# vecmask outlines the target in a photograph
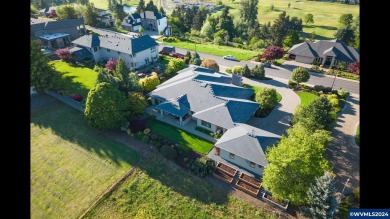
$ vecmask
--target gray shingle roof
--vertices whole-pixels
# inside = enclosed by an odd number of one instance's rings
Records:
[[[208,71],[204,69],[197,71],[197,67],[190,67],[181,71],[174,77],[160,85],[153,91],[148,94],[150,95],[165,100],[171,100],[186,94],[190,109],[194,112],[193,117],[204,120],[213,124],[226,128],[234,127],[234,122],[247,122],[248,120],[258,108],[259,104],[249,100],[250,97],[254,91],[251,89],[239,87],[231,84],[228,84],[209,82],[194,79],[201,75],[206,76],[212,74],[210,77],[215,77],[223,74],[213,71]]]
[[[260,165],[265,166],[268,164],[264,153],[267,147],[272,145],[261,145],[263,144],[273,142],[272,144],[276,142],[280,137],[280,136],[266,131],[261,129],[244,124],[239,124],[235,127],[227,130],[225,133],[215,144],[219,148],[229,152]]]
[[[156,106],[157,109],[160,109],[166,112],[168,112],[174,115],[181,117],[185,115],[189,112],[190,109],[189,104],[187,99],[187,95],[184,95],[178,98],[179,99],[167,101]]]
[[[197,80],[213,82],[216,82],[230,84],[232,80],[232,78],[230,77],[224,76],[218,75],[220,76],[203,75],[198,75],[194,78]]]
[[[87,50],[87,49],[79,47],[74,47],[69,50],[71,52],[69,53],[75,54],[78,58],[82,59],[80,58],[85,58],[93,55]]]
[[[66,19],[54,21],[50,21],[46,23],[45,28],[46,29],[51,29],[58,28],[69,27],[82,25],[84,24],[84,20],[83,18],[80,18],[76,19]]]
[[[71,42],[72,43],[86,47],[90,48],[94,46],[98,46],[112,50],[122,52],[128,54],[134,54],[158,45],[155,40],[148,35],[145,35],[137,38],[133,38],[119,34],[113,34],[108,31],[106,35],[98,36],[93,34],[91,35],[86,35],[79,38]]]
[[[359,51],[352,47],[347,46],[344,42],[336,39],[331,40],[321,40],[313,42],[304,42],[293,46],[288,52],[289,54],[293,54],[301,56],[309,57],[313,57],[315,58],[320,57],[325,58],[325,56],[335,56],[337,61],[342,61],[351,63],[360,60],[360,56]]]

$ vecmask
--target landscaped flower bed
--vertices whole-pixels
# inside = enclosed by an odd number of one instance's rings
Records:
[[[224,172],[229,175],[233,177],[234,177],[237,172],[237,170],[225,164],[218,162],[216,166],[219,169],[223,172]]]
[[[257,197],[258,193],[259,193],[260,189],[256,188],[249,184],[244,181],[243,181],[239,179],[236,183],[237,184],[235,184],[237,188],[255,197]]]
[[[268,192],[264,192],[263,197],[262,195],[263,199],[264,199],[275,206],[279,207],[280,209],[285,210],[288,208],[289,200],[286,199],[285,201],[280,201],[280,200],[275,198],[268,194],[266,193]]]
[[[241,172],[239,176],[239,179],[251,185],[256,188],[260,189],[261,185],[261,181],[254,178],[249,175],[242,172]]]
[[[230,184],[233,180],[233,177],[229,175],[224,172],[221,171],[217,168],[215,168],[213,173],[212,175],[217,178]]]

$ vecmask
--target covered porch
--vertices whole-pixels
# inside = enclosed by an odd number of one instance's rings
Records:
[[[44,44],[45,47],[51,49],[55,49],[67,47],[71,46],[70,35],[71,34],[63,33],[54,33],[52,34],[48,34],[42,35],[38,37]]]

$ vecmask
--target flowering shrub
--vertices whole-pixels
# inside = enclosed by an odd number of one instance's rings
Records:
[[[118,61],[115,59],[110,58],[107,62],[105,66],[107,69],[111,71],[115,69]]]
[[[65,48],[61,49],[57,49],[55,53],[59,58],[63,60],[67,60],[71,59],[71,55],[69,49]]]
[[[75,94],[71,95],[71,97],[72,99],[77,101],[80,102],[83,100],[83,96],[80,94]]]

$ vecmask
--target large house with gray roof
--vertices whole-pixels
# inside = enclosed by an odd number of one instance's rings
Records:
[[[105,31],[107,33],[99,36],[94,34],[90,35],[86,35],[71,42],[76,46],[70,50],[76,53],[76,57],[79,54],[89,54],[95,62],[105,62],[111,58],[116,59],[122,58],[127,66],[132,70],[135,70],[158,61],[158,45],[156,41],[148,35],[146,35],[139,37],[128,37],[130,36]]]
[[[46,20],[31,18],[30,21],[30,31],[31,37],[41,40],[47,48],[52,49],[67,47],[71,45],[71,41],[76,39],[86,34],[86,31],[83,18],[75,19],[51,20]]]
[[[171,27],[168,26],[167,21],[167,17],[164,15],[160,13],[152,11],[143,11],[145,12],[138,13],[134,13],[129,15],[124,18],[121,25],[123,29],[130,31],[138,31],[141,26],[146,30],[157,31],[157,33],[163,32],[163,34],[168,36],[171,35]]]
[[[224,133],[229,129],[235,127],[235,123],[246,123],[255,113],[259,106],[259,104],[250,100],[255,90],[241,87],[241,77],[238,75],[234,75],[238,80],[230,76],[217,72],[214,70],[197,66],[193,66],[179,71],[178,75],[159,85],[156,89],[149,93],[152,99],[152,102],[156,109],[160,111],[160,116],[175,118],[180,125],[184,125],[193,120],[197,123],[197,126],[211,131],[215,133]],[[237,82],[240,84],[231,84]]]
[[[259,176],[263,175],[264,167],[269,164],[265,156],[266,149],[273,145],[279,140],[281,136],[269,132],[246,124],[236,124],[236,126],[227,130],[225,134],[216,142],[213,149],[208,156],[214,158],[213,153],[229,163],[231,163]]]
[[[294,45],[288,52],[289,58],[301,63],[312,64],[315,59],[319,64],[322,64],[326,68],[330,68],[334,66],[338,66],[339,63],[342,62],[348,65],[352,63],[360,60],[360,55],[358,50],[345,44],[346,43],[336,39],[331,40],[320,40],[313,42],[305,42],[298,44]]]

